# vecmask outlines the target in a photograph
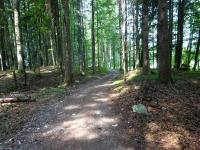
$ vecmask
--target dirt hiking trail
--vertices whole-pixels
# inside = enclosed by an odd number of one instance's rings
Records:
[[[124,147],[120,143],[120,136],[117,131],[118,129],[118,119],[115,115],[110,106],[109,107],[111,93],[111,89],[113,85],[113,79],[117,77],[119,73],[111,72],[110,74],[102,77],[96,80],[80,86],[74,93],[55,103],[45,107],[42,111],[38,112],[32,119],[30,118],[31,121],[25,125],[24,129],[21,131],[11,139],[0,145],[0,149],[6,150],[10,149],[15,150],[106,150],[129,149]]]

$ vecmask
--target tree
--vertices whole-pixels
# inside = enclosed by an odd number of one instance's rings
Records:
[[[65,28],[67,37],[66,38],[66,48],[67,54],[66,52],[65,68],[65,76],[64,80],[67,85],[70,85],[72,82],[72,60],[71,55],[72,51],[71,42],[71,36],[70,27],[71,23],[70,18],[70,7],[69,0],[62,0],[63,4],[65,19]]]
[[[119,0],[118,5],[119,3],[119,14],[120,20],[119,18],[120,28],[120,40],[121,46],[120,44],[121,49],[122,59],[122,63],[124,75],[125,78],[125,76],[128,71],[128,54],[127,50],[128,46],[127,39],[127,5],[126,0]]]
[[[128,31],[127,18],[128,20],[127,13],[127,0],[125,0],[123,3],[122,7],[124,8],[121,10],[124,10],[124,18],[125,20],[123,21],[123,25],[125,29],[124,40],[124,44],[123,59],[123,67],[124,73],[125,75],[128,71],[128,38],[127,40],[128,36],[127,38]]]
[[[154,0],[151,1],[147,0],[138,1],[140,0],[83,0],[39,0],[35,1],[31,0],[25,1],[15,0],[11,1],[0,0],[0,64],[1,70],[12,69],[17,68],[24,73],[24,77],[26,77],[26,65],[36,73],[43,66],[54,65],[60,68],[65,81],[68,85],[72,83],[72,75],[78,73],[83,74],[86,70],[90,69],[95,73],[97,65],[99,71],[113,69],[119,69],[124,72],[124,78],[129,70],[138,67],[143,67],[144,74],[148,74],[150,67],[155,68],[156,60],[161,80],[166,80],[163,72],[165,71],[170,74],[168,55],[168,45],[170,50],[170,60],[174,57],[175,61],[170,61],[173,66],[180,68],[182,61],[187,64],[193,64],[195,61],[195,70],[198,65],[199,52],[197,38],[198,40],[199,20],[199,12],[200,2],[193,0],[189,1],[185,0],[169,0],[165,2]],[[177,32],[177,41],[175,51],[173,51],[174,33]],[[160,16],[156,19],[158,11]],[[169,45],[163,42],[168,41]],[[159,1],[159,10],[157,9]],[[173,11],[178,8],[178,11]],[[167,40],[166,35],[169,36]],[[166,21],[166,15],[168,20]]]
[[[59,63],[60,69],[62,74],[64,74],[63,67],[63,51],[62,46],[63,48],[62,44],[63,46],[62,40],[63,42],[62,37],[62,33],[60,20],[59,11],[58,0],[47,0],[48,9],[49,9],[48,11],[52,19],[51,26],[52,33],[54,34],[55,38],[55,43],[57,50],[58,61]]]
[[[95,28],[94,30],[95,22],[94,24],[95,18],[95,4],[94,0],[91,1],[92,11],[92,26],[91,30],[92,36],[92,69],[94,74],[95,72],[96,68],[95,70],[96,65],[95,60]]]
[[[142,42],[143,58],[143,72],[144,74],[148,74],[149,70],[149,55],[148,40],[148,35],[149,31],[148,28],[148,0],[143,0],[142,7]]]
[[[159,52],[159,77],[162,82],[167,82],[171,80],[171,64],[170,55],[171,51],[170,48],[169,35],[168,17],[167,15],[168,7],[167,8],[168,5],[166,0],[160,0],[158,3],[158,36]],[[166,34],[163,34],[164,33]]]
[[[195,62],[193,68],[194,72],[195,71],[197,66],[199,53],[200,45],[200,29],[199,27],[199,32],[198,37],[197,46],[195,56]]]
[[[16,44],[17,54],[17,58],[18,68],[19,70],[23,70],[24,69],[23,64],[23,52],[21,44],[20,32],[19,23],[19,0],[15,0],[13,1],[14,11],[14,17],[15,33]]]
[[[119,41],[120,45],[120,70],[122,71],[123,70],[122,65],[122,55],[124,47],[123,44],[124,46],[123,39],[123,23],[122,25],[123,20],[122,7],[122,0],[118,0],[118,5],[119,9],[118,7],[119,22],[119,31],[120,43]]]
[[[170,52],[171,50],[170,55],[170,60],[172,60],[172,56],[173,44],[173,14],[174,0],[169,0],[169,40]]]
[[[132,58],[133,64],[133,68],[134,70],[136,65],[135,64],[136,60],[135,55],[136,55],[135,50],[135,44],[134,46],[135,42],[135,1],[132,1],[131,5],[132,9],[132,18],[133,24],[132,28],[133,32],[133,38],[132,36],[133,40],[133,60]]]
[[[19,24],[19,0],[14,0],[13,4],[14,8],[14,22],[15,36],[16,44],[17,54],[18,70],[21,72],[23,72],[24,78],[24,83],[25,87],[27,84],[27,80],[25,67],[24,54],[21,43],[21,38]]]
[[[82,32],[83,34],[82,29],[83,31],[82,27],[83,29],[82,24],[82,16],[81,12],[82,14],[81,7],[81,2],[82,4],[81,0],[77,0],[77,26],[78,32],[77,30],[78,46],[79,60],[80,72],[83,76],[84,74],[84,61],[83,46],[83,36]]]
[[[141,64],[140,61],[140,50],[139,46],[140,40],[139,25],[139,4],[137,3],[140,3],[136,0],[136,19],[135,23],[136,29],[136,67],[139,67],[139,64]]]
[[[0,23],[1,21],[0,26],[0,54],[1,64],[0,62],[2,70],[5,71],[7,68],[6,63],[6,59],[5,44],[5,24],[4,9],[4,1],[2,0],[0,2]]]
[[[191,55],[192,45],[193,41],[194,29],[192,25],[192,19],[189,20],[191,21],[190,24],[191,22],[190,27],[190,33],[189,40],[187,48],[187,51],[188,55],[187,56],[187,60],[186,64],[189,65],[190,65],[191,59]]]
[[[179,70],[182,62],[182,58],[183,42],[183,27],[184,23],[185,9],[186,0],[179,0],[178,11],[178,26],[177,41],[176,49],[175,58],[175,67],[178,71]]]

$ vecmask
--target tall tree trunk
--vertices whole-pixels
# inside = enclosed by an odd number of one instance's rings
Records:
[[[53,38],[51,31],[49,34],[50,41],[51,53],[52,61],[52,65],[55,66],[56,65],[55,60],[54,52],[53,41],[52,36]]]
[[[133,60],[132,58],[133,65],[133,69],[135,69],[136,63],[136,56],[135,43],[135,21],[136,23],[135,18],[135,0],[133,0],[132,3],[132,10],[133,24],[132,31],[133,29],[133,47],[132,45],[133,49]]]
[[[112,41],[112,49],[113,63],[113,69],[116,69],[116,50],[114,41]]]
[[[70,24],[71,24],[70,21],[70,5],[69,0],[62,0],[64,9],[65,20],[66,34],[67,35],[66,40],[66,51],[67,49],[65,64],[65,79],[64,79],[66,84],[69,85],[72,83],[72,60],[71,55],[72,51],[71,42]]]
[[[199,27],[199,32],[197,46],[195,56],[195,61],[193,69],[195,71],[197,66],[199,53],[200,45],[200,29]]]
[[[59,12],[58,0],[51,0],[51,4],[54,22],[54,26],[57,34],[57,42],[58,60],[59,64],[62,75],[64,75],[63,66],[63,53],[62,44],[63,46],[62,41],[62,33],[60,21]]]
[[[185,7],[186,0],[179,0],[178,13],[178,26],[177,41],[176,49],[175,58],[175,67],[178,71],[179,70],[182,62],[182,57],[183,41],[183,27],[184,23]]]
[[[152,39],[153,43],[152,41],[153,47],[153,57],[152,55],[153,59],[153,68],[155,68],[155,41],[154,36]]]
[[[97,16],[96,14],[97,18],[97,58],[98,68],[99,72],[101,67],[100,66],[100,42],[99,29],[99,16],[98,9],[97,10]],[[96,3],[97,7],[98,8],[98,6]]]
[[[188,55],[187,56],[187,60],[186,64],[189,65],[190,65],[191,58],[191,54],[193,39],[194,29],[192,24],[193,24],[192,18],[191,17],[190,24],[191,22],[190,29],[190,33],[188,45],[187,49]]]
[[[92,31],[91,29],[92,37],[92,65],[93,73],[95,73],[96,66],[95,59],[96,61],[95,56],[95,31],[94,27],[95,23],[94,24],[95,18],[95,4],[94,0],[91,1],[92,9]]]
[[[2,69],[4,72],[7,68],[6,62],[6,58],[5,43],[5,23],[4,8],[4,0],[1,0],[0,3],[0,52],[2,65]]]
[[[15,32],[16,45],[17,51],[17,56],[18,68],[19,70],[23,70],[23,52],[21,44],[20,34],[19,23],[19,0],[14,0],[13,4],[14,6],[14,16]]]
[[[52,34],[55,36],[55,42],[57,50],[57,57],[60,68],[62,75],[64,74],[63,67],[63,51],[62,46],[63,48],[62,37],[63,39],[62,35],[62,31],[61,27],[59,11],[59,7],[58,0],[46,0],[47,5],[47,9],[49,14],[50,15],[52,20],[51,23]]]
[[[27,84],[27,80],[25,66],[24,54],[21,43],[21,37],[19,25],[19,0],[14,0],[13,4],[14,8],[14,18],[15,34],[16,45],[17,51],[17,58],[18,66],[18,70],[22,71],[24,76],[24,83],[25,87]]]
[[[85,31],[84,20],[83,13],[84,15],[84,11],[82,8],[81,13],[82,13],[82,17],[81,20],[82,18],[81,24],[82,22],[81,26],[82,30],[82,42],[83,40],[82,45],[82,49],[83,47],[82,53],[83,65],[84,71],[86,68],[86,54],[85,39]],[[81,0],[81,7],[84,8],[85,8],[85,5],[83,1]]]
[[[123,70],[122,65],[122,54],[124,46],[122,45],[124,45],[123,40],[123,34],[122,23],[123,19],[122,10],[122,0],[118,0],[118,4],[119,10],[118,8],[119,13],[118,11],[119,15],[119,28],[120,40],[119,44],[120,42],[119,46],[120,44],[120,70],[122,71]]]
[[[149,70],[149,55],[148,40],[149,29],[148,28],[148,0],[143,0],[142,16],[142,42],[143,58],[143,72],[144,74],[148,74]]]
[[[77,0],[77,38],[78,44],[79,60],[80,72],[83,76],[84,74],[84,66],[83,62],[84,64],[83,55],[83,37],[82,32],[83,34],[82,29],[82,16],[81,12],[82,14],[81,7],[81,0]]]
[[[49,64],[49,58],[48,45],[48,38],[45,34],[44,39],[45,53],[45,65],[48,66]]]
[[[110,39],[108,42],[109,52],[108,56],[109,54],[109,69],[113,68],[112,67],[112,44]]]
[[[128,59],[127,54],[128,56],[127,49],[127,45],[128,47],[127,42],[127,11],[126,0],[120,0],[119,2],[119,6],[120,22],[120,34],[121,38],[120,36],[121,40],[121,52],[123,57],[122,58],[122,63],[124,74],[124,78],[126,81],[125,76],[128,70]]]
[[[158,36],[159,52],[159,77],[162,82],[167,82],[171,80],[171,67],[170,52],[169,35],[168,18],[167,14],[168,10],[168,5],[166,0],[160,0],[158,3]],[[166,34],[163,34],[164,33]]]
[[[122,5],[124,9],[123,8],[124,12],[124,17],[125,15],[123,22],[124,22],[123,25],[125,28],[124,43],[123,59],[123,64],[124,68],[123,66],[124,72],[125,75],[128,71],[128,36],[127,38],[128,34],[127,36],[128,32],[128,26],[127,21],[128,23],[127,18],[128,20],[127,13],[127,0],[126,0],[122,3],[125,3]]]
[[[170,60],[172,63],[171,59],[172,61],[172,57],[173,45],[173,14],[174,0],[169,0],[169,42],[170,52],[171,50],[170,55]]]
[[[136,58],[135,56],[136,60],[136,67],[139,67],[140,55],[140,51],[139,53],[140,50],[139,45],[140,41],[139,26],[139,4],[137,3],[140,3],[136,0],[136,19],[135,23],[136,29]]]

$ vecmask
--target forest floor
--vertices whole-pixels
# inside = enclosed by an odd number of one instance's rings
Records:
[[[114,90],[115,92],[120,93],[118,98],[113,99],[113,103],[116,111],[116,115],[120,115],[119,131],[124,135],[128,145],[134,149],[142,149],[175,150],[199,150],[200,146],[200,76],[200,72],[187,72],[177,73],[174,77],[174,82],[167,84],[162,84],[157,81],[157,75],[153,72],[147,76],[142,76],[140,71],[136,71],[134,72],[130,72],[128,76],[128,80],[125,84],[124,81],[120,79],[115,82],[116,86]],[[140,115],[133,113],[132,106],[137,104],[142,104],[146,106],[148,111],[148,115]]]
[[[15,97],[15,95],[24,95],[29,96],[33,99],[36,99],[36,102],[18,103],[14,103],[0,104],[0,143],[6,139],[10,138],[16,133],[21,130],[26,123],[31,120],[34,114],[41,110],[44,107],[50,103],[54,103],[58,101],[71,93],[80,85],[99,78],[103,73],[98,73],[94,75],[87,74],[87,76],[76,76],[76,80],[72,86],[66,88],[62,81],[62,77],[59,72],[57,67],[40,67],[40,73],[35,73],[31,71],[27,71],[27,76],[28,86],[24,87],[23,84],[24,83],[22,74],[17,74],[18,87],[16,90],[14,83],[12,72],[0,72],[0,97]]]
[[[128,74],[126,83],[120,78],[119,73],[115,72],[103,76],[99,76],[94,80],[85,83],[71,89],[70,93],[65,90],[61,89],[61,93],[55,92],[57,94],[47,98],[48,102],[41,106],[40,110],[34,111],[34,115],[29,115],[28,121],[19,132],[7,140],[3,139],[0,143],[0,149],[10,149],[19,150],[24,149],[29,150],[62,149],[85,150],[100,149],[104,150],[117,149],[121,150],[156,149],[198,149],[200,146],[200,115],[200,74],[181,73],[175,77],[175,81],[170,84],[161,84],[156,80],[156,76],[153,72],[148,76],[141,76],[139,70]],[[136,104],[144,104],[148,110],[148,115],[140,115],[133,113],[131,107]],[[27,109],[32,110],[32,104],[27,104]],[[48,93],[54,94],[55,88]],[[44,98],[48,92],[43,92]],[[43,100],[43,97],[38,96]],[[11,111],[11,114],[16,113]]]

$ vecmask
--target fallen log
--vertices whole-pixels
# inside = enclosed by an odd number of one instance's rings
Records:
[[[32,97],[23,97],[25,98],[19,97],[11,97],[9,98],[0,98],[0,104],[7,103],[12,103],[25,102],[34,102],[37,100],[30,98]]]
[[[1,78],[6,76],[6,74],[2,74],[4,75],[0,75],[0,80]]]

